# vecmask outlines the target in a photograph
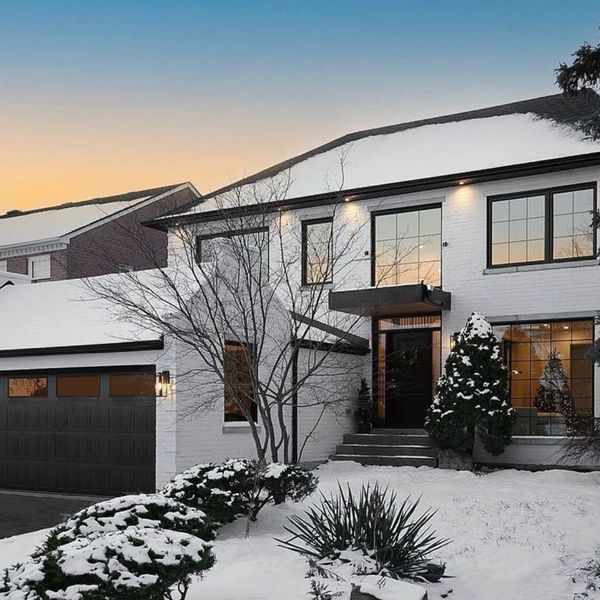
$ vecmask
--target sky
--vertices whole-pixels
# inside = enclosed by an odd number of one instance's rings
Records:
[[[136,1],[0,0],[0,211],[38,207],[191,180],[203,194],[351,131],[493,105],[557,92],[553,70],[584,41],[599,42],[600,0],[558,1],[548,0],[448,1],[376,0]]]

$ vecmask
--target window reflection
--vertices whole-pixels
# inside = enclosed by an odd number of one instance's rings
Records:
[[[593,414],[593,366],[585,357],[593,341],[593,320],[528,323],[497,325],[493,328],[503,346],[509,372],[509,384],[512,403],[518,414],[513,434],[538,436],[553,435],[565,435],[567,428],[570,410],[580,416]],[[562,372],[563,376],[555,375]]]
[[[375,216],[375,285],[390,285],[414,284],[422,282],[434,286],[441,286],[441,209],[437,207],[420,210],[406,211]]]

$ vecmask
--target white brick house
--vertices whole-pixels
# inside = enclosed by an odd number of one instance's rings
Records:
[[[570,98],[558,95],[362,132],[343,137],[202,198],[194,208],[150,224],[169,231],[169,259],[172,266],[178,262],[180,232],[201,237],[218,232],[219,221],[241,209],[218,204],[232,191],[268,186],[272,178],[289,177],[285,195],[259,207],[271,219],[284,219],[293,234],[286,242],[284,251],[307,260],[303,237],[312,224],[351,235],[344,269],[334,269],[322,320],[337,327],[350,315],[360,317],[352,333],[368,342],[368,352],[343,355],[349,369],[343,377],[330,381],[342,401],[320,419],[314,407],[286,412],[289,426],[295,418],[295,445],[310,435],[300,460],[324,461],[353,429],[352,406],[361,376],[366,378],[378,401],[377,429],[420,429],[452,338],[473,311],[483,312],[496,328],[509,365],[511,398],[518,414],[512,445],[498,458],[476,449],[475,461],[511,465],[549,466],[559,464],[564,425],[561,414],[536,407],[535,392],[550,349],[557,349],[567,372],[577,411],[597,415],[600,411],[597,369],[585,360],[585,352],[600,333],[596,320],[600,313],[600,275],[594,219],[600,175],[600,143],[585,138],[577,123],[599,109],[597,96]],[[167,396],[144,400],[145,411],[153,403],[153,452],[145,455],[153,464],[153,485],[159,486],[175,473],[195,463],[255,453],[247,424],[225,420],[227,408],[223,394],[210,410],[192,411],[204,382],[183,376],[196,368],[198,358],[182,344],[137,330],[128,332],[129,340],[143,340],[151,345],[109,348],[109,337],[126,335],[108,327],[97,349],[92,342],[74,358],[78,346],[86,346],[85,334],[71,331],[70,349],[60,342],[74,296],[55,310],[55,319],[36,324],[46,335],[44,344],[29,343],[26,353],[14,351],[19,335],[0,345],[0,403],[19,411],[24,398],[11,394],[11,389],[40,390],[20,380],[45,378],[49,390],[64,367],[86,375],[100,367],[108,371],[100,378],[98,398],[116,401],[105,389],[115,367],[151,367],[153,374],[169,373]],[[0,321],[4,327],[13,327],[11,296],[0,288]],[[15,472],[27,461],[6,453],[0,456],[0,472]],[[298,295],[306,292],[305,276],[299,270],[295,283]],[[0,422],[17,439],[21,430]],[[38,306],[43,306],[42,292],[32,290]],[[60,408],[61,395],[48,392]],[[51,482],[38,487],[62,488]],[[40,445],[28,432],[30,443]],[[344,165],[340,179],[340,156]]]

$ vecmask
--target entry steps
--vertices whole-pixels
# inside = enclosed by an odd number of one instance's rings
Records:
[[[365,465],[404,466],[424,466],[437,467],[437,457],[439,449],[431,440],[424,429],[401,429],[375,428],[368,433],[344,434],[343,443],[337,446],[336,454],[330,456],[330,460],[341,461],[353,461]]]

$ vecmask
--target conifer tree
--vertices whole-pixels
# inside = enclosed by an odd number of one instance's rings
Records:
[[[572,425],[575,418],[575,411],[572,396],[568,384],[567,376],[557,351],[553,348],[549,353],[547,363],[540,379],[540,384],[535,395],[534,405],[538,411],[545,412],[559,412],[563,415],[566,424],[569,429]]]
[[[481,313],[473,313],[468,319],[446,361],[444,373],[438,382],[434,399],[428,411],[425,427],[431,436],[442,448],[449,448],[466,455],[472,454],[476,435],[480,438],[487,451],[494,455],[499,455],[510,442],[512,426],[515,418],[515,412],[510,403],[507,382],[507,370],[501,355],[500,344],[486,318]]]

